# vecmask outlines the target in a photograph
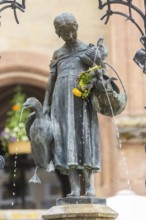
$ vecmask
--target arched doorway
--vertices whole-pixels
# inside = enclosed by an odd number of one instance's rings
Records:
[[[10,109],[10,101],[12,98],[16,87],[19,86],[26,95],[28,97],[36,97],[42,104],[44,97],[45,93],[45,89],[47,84],[49,72],[48,63],[49,63],[47,57],[41,55],[23,52],[11,53],[13,52],[6,52],[2,54],[2,61],[0,65],[0,103],[1,107],[0,122],[0,131],[5,125],[7,111]],[[57,172],[57,176],[55,173],[50,173],[48,176],[43,170],[40,174],[42,179],[42,185],[38,186],[36,185],[29,185],[25,198],[28,201],[25,203],[21,202],[20,207],[18,203],[16,208],[45,208],[47,203],[47,209],[49,204],[52,206],[55,203],[57,193],[60,197],[62,193],[63,196],[70,191],[67,190],[69,186],[68,179]],[[33,173],[33,169],[30,168],[34,167],[31,155],[23,155],[18,157],[21,163],[21,169],[24,161],[24,166],[25,168],[27,163],[27,169],[25,172],[26,182],[28,182],[30,178]],[[3,184],[7,179],[7,174],[1,173],[1,189],[3,189]],[[7,205],[0,204],[2,208],[11,208],[11,197],[7,203]],[[62,182],[66,181],[65,187],[62,187]],[[2,201],[5,199],[1,196],[0,200]],[[37,191],[39,186],[39,197]],[[0,153],[3,153],[0,147]],[[10,194],[5,197],[9,198]],[[8,194],[5,190],[4,194]],[[12,165],[8,164],[7,167]],[[6,204],[6,200],[4,203]]]

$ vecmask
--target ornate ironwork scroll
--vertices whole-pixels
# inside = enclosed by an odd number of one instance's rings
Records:
[[[103,2],[102,0],[98,0],[98,3],[99,9],[102,9],[107,7],[106,13],[102,16],[101,20],[104,20],[105,18],[105,24],[107,24],[109,20],[110,16],[114,15],[114,14],[122,16],[131,21],[137,28],[140,31],[141,35],[140,41],[142,44],[144,48],[138,50],[135,55],[133,59],[137,64],[143,71],[145,74],[146,72],[146,0],[144,0],[144,4],[145,12],[144,12],[135,5],[134,4],[132,0],[107,0]],[[128,12],[127,14],[119,11],[112,10],[112,5],[116,5],[115,4],[119,5],[123,5],[127,7],[128,7]],[[137,23],[133,17],[133,11],[134,11],[142,18],[143,22],[143,27],[142,27]]]
[[[0,6],[2,6],[0,9],[0,13],[5,10],[9,8],[11,8],[13,10],[15,19],[18,24],[19,24],[18,18],[17,15],[17,10],[21,10],[19,11],[24,12],[25,6],[25,0],[22,0],[22,3],[20,3],[15,0],[9,0],[11,1],[7,0],[0,0]]]

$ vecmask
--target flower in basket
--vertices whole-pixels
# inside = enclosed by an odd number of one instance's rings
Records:
[[[98,76],[98,72],[101,68],[101,66],[95,66],[86,71],[80,73],[76,80],[77,87],[72,90],[72,91],[74,95],[82,98],[85,99],[89,96],[93,89],[95,83]],[[100,72],[99,74],[101,74]]]
[[[21,91],[20,87],[17,87],[14,95],[10,103],[10,109],[7,113],[7,119],[4,127],[0,134],[0,140],[4,151],[6,151],[9,143],[11,142],[22,141],[28,141],[28,138],[26,134],[25,127],[25,123],[30,112],[31,111],[27,110],[23,113],[21,121],[20,122],[20,117],[22,109],[23,104],[26,99],[26,95]]]

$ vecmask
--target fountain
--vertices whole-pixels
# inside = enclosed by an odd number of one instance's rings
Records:
[[[48,165],[52,166],[61,173],[68,176],[70,181],[71,191],[65,198],[61,198],[56,201],[56,206],[52,207],[46,215],[42,216],[42,220],[55,219],[108,219],[116,219],[117,213],[106,205],[106,199],[96,197],[94,185],[94,174],[101,171],[100,149],[99,136],[99,127],[98,123],[97,112],[104,115],[114,117],[122,112],[126,106],[127,98],[126,92],[124,88],[124,94],[121,94],[115,80],[122,82],[117,74],[117,78],[106,76],[106,66],[105,59],[108,53],[107,49],[103,43],[103,38],[99,38],[96,46],[92,44],[87,45],[77,39],[78,24],[74,16],[70,13],[63,13],[55,18],[54,23],[56,34],[64,40],[65,44],[59,49],[55,51],[50,66],[50,73],[43,106],[34,98],[30,98],[23,104],[24,108],[32,108],[35,112],[30,115],[26,123],[26,130],[31,143],[32,152],[36,166],[47,169]],[[80,194],[80,174],[84,179],[85,190],[83,195]],[[36,172],[33,179],[37,180]],[[46,151],[49,157],[44,156]]]

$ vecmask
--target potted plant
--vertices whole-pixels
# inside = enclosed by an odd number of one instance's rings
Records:
[[[30,144],[27,137],[25,129],[25,123],[27,119],[27,118],[30,113],[29,109],[28,109],[23,112],[22,113],[23,109],[22,106],[26,99],[26,96],[22,91],[20,87],[17,87],[15,91],[15,93],[10,103],[11,107],[11,108],[7,113],[7,118],[4,129],[1,132],[0,138],[2,145],[4,151],[7,152],[7,151],[11,154],[17,154],[15,153],[21,154],[30,153],[31,151]]]

